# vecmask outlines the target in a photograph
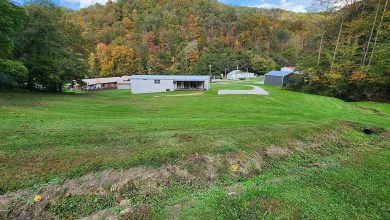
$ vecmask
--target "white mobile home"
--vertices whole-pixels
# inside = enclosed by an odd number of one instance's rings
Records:
[[[130,85],[132,94],[148,93],[152,93],[172,91],[179,90],[210,90],[210,76],[205,76],[197,75],[199,76],[189,75],[134,75],[130,77]]]
[[[230,72],[227,74],[227,79],[230,80],[241,80],[251,78],[255,78],[255,74],[253,73],[246,72],[242,72],[239,70],[235,70]]]

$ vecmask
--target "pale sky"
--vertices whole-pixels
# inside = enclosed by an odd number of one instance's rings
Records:
[[[219,1],[226,4],[237,5],[248,6],[252,7],[265,8],[271,9],[269,8],[279,8],[296,12],[306,12],[306,7],[313,1],[311,0],[217,0]]]
[[[306,12],[305,8],[309,5],[312,0],[217,0],[223,3],[231,5],[237,5],[254,7],[265,8],[279,8],[292,11],[299,12]],[[78,9],[82,8],[87,7],[96,3],[104,4],[109,0],[53,0],[60,5],[73,9]],[[12,0],[15,2],[22,4],[28,0]]]

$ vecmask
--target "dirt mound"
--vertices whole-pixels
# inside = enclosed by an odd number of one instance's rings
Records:
[[[0,209],[4,211],[0,213],[0,219],[51,219],[55,217],[50,210],[51,206],[63,198],[70,198],[77,195],[116,195],[118,205],[126,202],[123,195],[129,186],[143,197],[160,191],[165,187],[169,186],[174,182],[180,182],[188,184],[195,180],[204,184],[209,184],[216,179],[221,172],[227,173],[233,176],[244,175],[249,175],[260,172],[264,163],[262,155],[258,154],[244,154],[236,155],[232,154],[222,155],[205,155],[195,154],[190,156],[186,159],[175,164],[165,164],[159,168],[143,167],[136,167],[125,170],[107,170],[96,173],[91,173],[81,177],[67,180],[61,184],[55,184],[43,185],[36,189],[22,190],[5,194],[0,196]],[[102,210],[89,217],[89,219],[95,219],[104,218],[109,219],[118,214],[111,211],[106,211]],[[121,215],[143,215],[147,207],[138,207],[138,209],[125,209]],[[34,198],[39,195],[39,201],[34,201]]]
[[[150,196],[157,195],[175,184],[186,184],[190,187],[195,186],[207,187],[211,184],[227,177],[232,178],[249,177],[260,174],[267,161],[277,160],[289,156],[295,151],[303,152],[307,150],[321,151],[323,144],[331,140],[343,146],[345,140],[336,135],[339,131],[331,131],[312,136],[306,141],[291,140],[288,146],[271,146],[261,149],[257,152],[232,152],[214,155],[193,154],[182,160],[172,164],[165,164],[159,168],[145,167],[135,167],[123,170],[107,170],[95,173],[90,173],[81,177],[67,180],[60,184],[47,184],[33,189],[21,190],[0,195],[0,219],[51,219],[56,217],[52,211],[54,206],[61,210],[63,216],[78,218],[90,215],[87,219],[115,219],[121,216],[125,218],[137,216],[141,218],[147,216],[149,207],[143,202],[134,205],[134,199],[150,198]],[[79,196],[85,196],[89,198],[93,196],[102,196],[98,198],[110,198],[114,195],[114,207],[122,208],[116,211],[112,209],[100,210],[101,209],[88,210],[88,214],[67,216],[67,198],[71,201]],[[227,192],[232,196],[242,193],[242,189],[239,185],[228,188]],[[344,128],[356,129],[360,126],[355,123],[343,122]],[[184,140],[191,139],[190,135],[174,135],[171,137]],[[169,207],[172,211],[174,217],[180,210],[179,206]],[[389,132],[384,132],[377,136],[378,138],[389,137]],[[314,167],[320,167],[325,165],[319,162],[308,165]],[[58,205],[59,201],[64,201],[65,208]],[[35,195],[40,195],[39,201],[34,201]],[[273,179],[270,184],[276,183],[280,179]],[[264,205],[265,210],[272,209],[266,205]]]

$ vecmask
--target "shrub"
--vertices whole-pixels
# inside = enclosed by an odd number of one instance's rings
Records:
[[[21,86],[27,81],[27,77],[28,71],[27,69],[21,62],[8,60],[0,60],[0,82],[1,88],[7,88]]]

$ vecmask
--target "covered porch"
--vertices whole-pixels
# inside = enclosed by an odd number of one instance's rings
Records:
[[[204,85],[204,81],[174,81],[175,86],[175,90],[203,90],[205,89]]]

